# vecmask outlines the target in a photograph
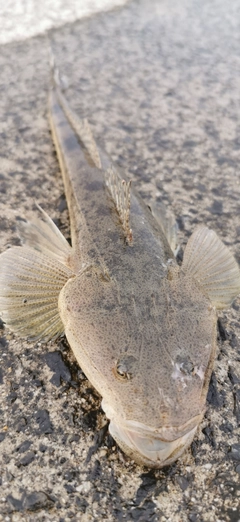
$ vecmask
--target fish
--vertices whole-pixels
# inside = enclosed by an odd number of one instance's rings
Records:
[[[70,219],[71,246],[43,209],[38,207],[41,216],[18,223],[22,246],[14,246],[0,254],[0,310],[2,319],[7,327],[22,337],[47,342],[64,334],[83,372],[102,397],[102,407],[109,421],[109,431],[122,451],[139,465],[157,469],[172,464],[190,445],[204,416],[206,399],[216,351],[216,337],[217,311],[229,307],[240,291],[240,271],[235,258],[214,231],[203,225],[198,225],[186,244],[182,264],[176,259],[177,231],[175,219],[165,207],[147,203],[139,196],[127,174],[114,164],[94,138],[88,120],[79,118],[72,110],[55,75],[49,96],[49,118],[52,135],[63,178]]]

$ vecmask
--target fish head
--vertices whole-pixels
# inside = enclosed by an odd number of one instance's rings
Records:
[[[155,468],[159,468],[172,464],[185,450],[191,443],[205,412],[205,402],[214,360],[216,344],[216,311],[195,281],[177,270],[172,278],[166,281],[161,289],[161,294],[155,291],[154,300],[158,310],[151,313],[160,327],[156,328],[155,321],[150,322],[142,334],[146,348],[143,352],[141,362],[135,359],[135,373],[138,366],[140,376],[137,395],[132,397],[129,388],[128,413],[131,405],[132,413],[126,418],[120,417],[117,409],[113,410],[105,398],[102,402],[102,407],[110,420],[109,431],[123,451],[140,464]],[[117,363],[117,368],[120,373],[134,382],[134,357],[124,353]],[[145,320],[148,313],[145,307]],[[163,293],[165,303],[161,302]],[[137,382],[137,375],[135,375],[135,385]]]
[[[107,277],[101,270],[90,267],[80,275],[68,281],[60,294],[59,307],[67,338],[83,371],[103,398],[102,406],[110,422],[109,431],[120,447],[138,463],[158,468],[167,465],[176,460],[191,442],[205,410],[205,402],[215,351],[216,327],[216,313],[209,300],[194,281],[178,271],[174,277],[166,278],[159,286],[151,284],[151,289],[146,281],[139,287],[126,288],[122,293],[115,280]]]

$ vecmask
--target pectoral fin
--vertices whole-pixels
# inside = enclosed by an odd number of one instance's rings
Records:
[[[23,244],[36,250],[51,256],[67,266],[71,266],[72,248],[47,213],[38,205],[37,206],[43,216],[43,220],[34,217],[31,221],[18,221],[18,231]]]
[[[184,258],[182,266],[182,270],[196,279],[206,295],[208,296],[214,306],[218,309],[222,309],[228,307],[236,296],[240,293],[240,271],[236,261],[231,253],[218,237],[216,233],[204,226],[199,226],[194,232],[188,242],[184,254]]]
[[[58,303],[59,293],[69,278],[75,275],[69,268],[53,257],[48,256],[31,248],[25,247],[13,247],[1,254],[0,259],[0,310],[3,321],[14,331],[20,332],[23,336],[27,336],[33,339],[43,339],[45,340],[59,336],[64,330],[64,328],[58,312]]]
[[[55,338],[65,331],[58,310],[58,299],[61,290],[70,277],[75,275],[71,267],[74,263],[73,250],[54,223],[42,209],[38,207],[42,214],[43,220],[34,217],[31,222],[19,221],[18,230],[24,247],[12,247],[0,256],[0,313],[3,320],[10,329],[30,338],[47,340]]]

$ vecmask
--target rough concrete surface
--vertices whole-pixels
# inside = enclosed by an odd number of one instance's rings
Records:
[[[69,83],[66,95],[75,111],[89,118],[94,133],[117,163],[129,171],[135,185],[146,200],[152,197],[164,200],[177,215],[183,245],[198,222],[215,229],[240,262],[240,186],[239,182],[240,146],[239,102],[240,84],[240,6],[237,0],[228,3],[223,0],[157,0],[132,1],[121,9],[67,25],[50,33],[57,63]],[[222,313],[219,321],[218,352],[209,392],[206,414],[190,449],[171,467],[156,472],[137,466],[121,453],[107,432],[106,420],[100,407],[100,399],[77,365],[65,340],[46,345],[27,343],[2,327],[0,341],[0,424],[0,514],[0,521],[56,522],[105,520],[109,521],[236,522],[240,520],[240,447],[239,434],[240,412],[240,301],[236,299],[231,310]],[[19,243],[15,220],[33,216],[35,200],[53,217],[65,235],[69,238],[69,225],[61,178],[49,131],[47,116],[47,99],[50,75],[46,40],[43,36],[1,47],[0,58],[1,77],[0,82],[1,149],[0,180],[0,250]]]

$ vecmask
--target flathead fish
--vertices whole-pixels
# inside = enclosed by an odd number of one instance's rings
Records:
[[[0,307],[2,318],[8,327],[23,336],[47,341],[64,333],[82,370],[103,398],[102,407],[110,421],[109,431],[123,451],[142,465],[159,468],[175,461],[190,444],[204,415],[206,396],[215,356],[217,310],[228,307],[240,291],[240,274],[238,266],[231,253],[214,232],[205,226],[198,226],[187,243],[181,267],[174,256],[175,228],[172,218],[168,219],[164,209],[152,211],[135,192],[118,167],[113,165],[105,152],[96,144],[87,121],[78,119],[68,105],[56,81],[49,96],[50,125],[63,177],[70,218],[72,247],[66,240],[46,213],[42,211],[42,219],[19,223],[23,246],[10,248],[0,256]]]

